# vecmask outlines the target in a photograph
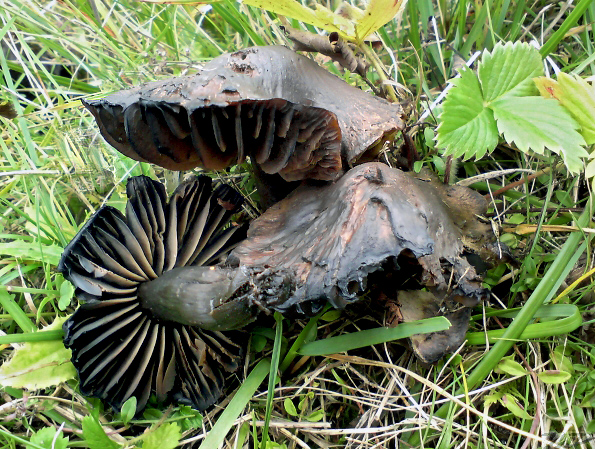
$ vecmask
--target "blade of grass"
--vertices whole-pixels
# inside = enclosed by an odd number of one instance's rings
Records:
[[[312,342],[304,345],[298,351],[299,354],[313,356],[333,354],[404,338],[414,335],[447,330],[451,325],[447,318],[441,316],[422,320],[400,324],[393,328],[378,328],[355,332]]]
[[[560,26],[550,37],[540,49],[540,53],[544,58],[554,51],[554,50],[563,39],[567,32],[575,25],[592,3],[593,0],[580,0],[579,2]]]
[[[266,377],[270,370],[271,363],[270,359],[263,359],[256,365],[237,391],[233,398],[226,407],[219,417],[217,421],[203,441],[198,449],[215,449],[219,448],[237,418],[248,403],[260,385]]]
[[[18,304],[16,302],[13,297],[9,292],[4,289],[0,289],[0,304],[3,310],[9,314],[21,329],[24,333],[32,332],[36,330],[35,326]]]
[[[274,315],[276,323],[275,337],[271,359],[269,377],[265,416],[260,449],[266,449],[267,445],[269,425],[273,406],[274,392],[279,367],[280,355],[283,327],[282,323],[283,317],[278,311]]]
[[[570,333],[582,325],[582,317],[578,306],[567,304],[553,304],[540,307],[536,312],[534,318],[560,318],[556,320],[530,324],[529,323],[518,338],[519,341],[531,339],[543,338]],[[487,339],[490,343],[495,343],[503,338],[507,328],[503,328],[484,332],[475,332],[466,334],[467,345],[478,345],[485,344]],[[511,317],[518,314],[509,314],[505,316]]]

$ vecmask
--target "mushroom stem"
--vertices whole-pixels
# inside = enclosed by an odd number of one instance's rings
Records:
[[[214,331],[232,330],[242,327],[254,319],[256,315],[250,306],[246,296],[237,295],[239,289],[248,283],[248,277],[243,270],[230,268],[195,266],[177,268],[167,272],[157,279],[141,284],[138,289],[138,298],[143,308],[150,311],[157,318]]]

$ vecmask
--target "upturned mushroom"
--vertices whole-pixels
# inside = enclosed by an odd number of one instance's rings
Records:
[[[76,296],[85,302],[64,324],[66,346],[71,348],[73,362],[80,375],[82,393],[105,400],[118,409],[131,396],[137,397],[137,410],[144,408],[149,396],[154,393],[159,401],[175,398],[203,411],[220,397],[225,372],[235,371],[241,358],[242,348],[240,340],[231,338],[226,331],[240,327],[254,318],[257,310],[245,302],[223,305],[221,298],[227,299],[229,290],[246,282],[246,276],[238,276],[238,270],[216,270],[211,266],[229,252],[245,235],[245,227],[228,224],[230,218],[242,204],[243,198],[229,186],[222,185],[212,190],[210,177],[202,176],[180,185],[168,201],[162,184],[143,176],[128,180],[126,216],[111,206],[104,206],[95,213],[65,249],[58,268],[76,287]],[[176,276],[176,288],[191,290],[195,297],[194,316],[200,319],[199,327],[170,320],[147,306],[159,292],[155,284],[158,279]],[[190,268],[191,280],[185,281],[182,267]]]

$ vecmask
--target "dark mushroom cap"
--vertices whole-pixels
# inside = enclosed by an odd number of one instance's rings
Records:
[[[342,174],[345,166],[354,163],[372,146],[403,127],[400,106],[366,93],[349,85],[320,67],[311,60],[284,47],[272,46],[249,48],[213,59],[196,75],[149,83],[132,89],[116,93],[99,100],[82,101],[93,114],[105,139],[122,153],[136,160],[150,162],[172,170],[187,170],[198,166],[208,169],[221,169],[243,161],[248,154],[268,175],[278,173],[287,181],[306,179],[333,180]]]
[[[83,394],[102,398],[118,409],[130,396],[137,396],[137,410],[143,409],[152,392],[161,401],[174,398],[202,410],[214,403],[220,395],[223,382],[223,371],[235,371],[240,360],[242,345],[227,333],[168,321],[143,305],[143,296],[156,295],[155,289],[141,289],[178,267],[194,265],[193,269],[203,271],[203,283],[198,285],[197,303],[202,304],[206,315],[220,304],[211,295],[217,282],[225,286],[234,278],[235,270],[222,271],[206,266],[219,260],[245,236],[245,230],[239,226],[227,226],[230,218],[240,208],[243,198],[229,186],[221,185],[212,191],[210,178],[203,176],[181,184],[167,202],[164,185],[142,176],[129,179],[127,186],[128,201],[125,216],[113,207],[101,207],[66,248],[59,264],[59,270],[75,285],[77,297],[86,302],[64,324],[66,346],[72,348],[73,362],[79,373]],[[218,322],[218,328],[225,328],[225,322]],[[210,270],[215,270],[218,277],[214,278]]]
[[[371,274],[377,271],[399,270],[399,255],[419,266],[419,287],[425,287],[434,295],[438,304],[450,300],[470,306],[487,297],[487,292],[481,285],[481,278],[463,255],[466,250],[461,229],[454,218],[459,213],[443,200],[435,184],[417,179],[408,174],[380,163],[366,163],[353,168],[335,183],[324,186],[302,185],[251,223],[247,238],[232,251],[227,262],[244,266],[268,266],[295,273],[296,292],[289,300],[270,303],[269,307],[284,312],[295,310],[301,313],[315,313],[328,300],[333,307],[341,309],[360,298],[363,292],[371,287],[367,284]]]

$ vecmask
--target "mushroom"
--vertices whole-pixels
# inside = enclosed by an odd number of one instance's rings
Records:
[[[401,319],[407,321],[438,315],[448,316],[455,324],[445,333],[410,339],[416,355],[430,363],[460,345],[467,327],[470,308],[487,296],[479,275],[466,256],[494,257],[490,229],[476,219],[486,206],[482,198],[469,189],[445,186],[429,179],[421,179],[377,162],[363,163],[375,155],[381,143],[403,127],[400,106],[367,94],[339,80],[307,58],[282,47],[256,47],[214,58],[196,75],[148,84],[85,103],[107,141],[127,156],[177,170],[193,168],[222,169],[250,157],[259,178],[274,200],[284,198],[251,223],[246,240],[240,241],[237,227],[214,234],[240,203],[229,191],[209,193],[202,187],[205,177],[180,187],[167,204],[160,184],[138,177],[130,183],[126,218],[111,208],[102,208],[67,248],[60,267],[77,287],[79,298],[90,300],[66,323],[67,340],[82,378],[81,391],[107,399],[118,408],[130,395],[138,396],[140,409],[153,391],[161,399],[173,397],[203,409],[214,402],[221,392],[222,370],[233,371],[239,362],[240,347],[227,333],[251,321],[260,311],[312,315],[328,302],[339,310],[360,299],[365,291],[400,304]],[[220,257],[231,249],[231,253],[225,262]],[[217,266],[203,266],[220,260]]]
[[[137,396],[137,410],[144,408],[150,395],[154,392],[160,401],[173,398],[203,410],[215,402],[220,395],[224,379],[223,372],[233,372],[241,359],[242,345],[230,332],[253,319],[257,312],[255,307],[224,304],[229,291],[245,283],[247,276],[234,269],[218,269],[211,265],[218,261],[244,237],[246,227],[228,224],[230,218],[241,206],[243,198],[229,186],[221,185],[212,190],[210,177],[202,176],[181,184],[167,202],[163,185],[144,176],[129,179],[127,186],[128,201],[125,216],[113,207],[105,206],[97,211],[65,249],[58,268],[75,286],[77,298],[86,301],[64,324],[66,346],[72,348],[72,359],[81,379],[80,389],[84,394],[101,398],[118,408],[131,396]],[[188,284],[179,278],[178,287],[189,289],[193,296],[195,321],[201,321],[201,327],[159,314],[159,308],[148,307],[145,303],[163,292],[158,290],[159,279],[166,278],[180,270],[190,270],[193,279]]]
[[[242,162],[247,155],[267,174],[279,174],[286,182],[304,179],[336,180],[347,168],[380,148],[382,142],[404,127],[401,107],[352,87],[309,59],[281,46],[248,48],[234,53],[222,55],[208,62],[198,74],[149,83],[96,100],[82,101],[93,114],[105,139],[122,153],[136,160],[154,163],[168,169],[185,170],[193,168],[220,169]]]
[[[320,310],[327,301],[335,308],[342,309],[361,298],[363,293],[377,286],[387,297],[397,299],[397,290],[403,288],[404,280],[414,277],[416,288],[426,288],[432,300],[425,296],[426,304],[415,311],[417,300],[407,301],[403,295],[403,318],[407,321],[443,314],[459,322],[445,333],[450,341],[447,345],[434,338],[434,343],[413,339],[413,347],[422,360],[434,361],[461,344],[468,326],[469,312],[450,313],[473,306],[488,296],[488,291],[482,287],[481,278],[465,256],[480,250],[493,251],[489,239],[489,227],[479,222],[476,217],[487,206],[481,195],[466,188],[456,188],[457,194],[453,196],[453,188],[420,179],[381,163],[375,162],[356,166],[334,183],[323,186],[303,185],[266,211],[250,225],[247,237],[229,255],[228,264],[244,267],[268,266],[294,275],[294,295],[268,303],[267,307],[286,313],[291,312],[310,315]]]

